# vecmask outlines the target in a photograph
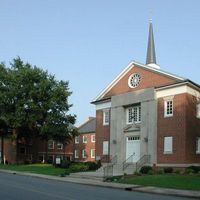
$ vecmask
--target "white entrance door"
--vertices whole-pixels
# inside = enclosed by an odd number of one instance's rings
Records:
[[[130,136],[132,137],[127,137],[126,146],[126,158],[127,162],[137,162],[140,158],[140,137],[138,136]]]

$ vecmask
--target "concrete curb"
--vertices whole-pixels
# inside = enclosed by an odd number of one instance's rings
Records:
[[[32,177],[58,181],[74,183],[75,184],[82,184],[92,186],[104,187],[116,189],[121,189],[129,191],[141,192],[148,193],[158,194],[171,196],[184,197],[200,199],[200,191],[186,190],[170,189],[166,188],[162,188],[147,186],[132,185],[128,184],[124,184],[109,182],[102,182],[104,181],[82,178],[60,177],[32,173],[15,171],[8,170],[4,170],[0,169],[0,173],[4,173],[15,174],[24,176],[28,176]]]

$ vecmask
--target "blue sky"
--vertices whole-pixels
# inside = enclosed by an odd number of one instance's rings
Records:
[[[8,65],[11,60],[19,56],[25,61],[49,71],[49,73],[54,74],[58,80],[69,80],[70,88],[73,92],[70,101],[73,105],[71,112],[77,114],[77,124],[82,123],[89,116],[95,116],[95,107],[89,103],[122,71],[132,59],[145,64],[148,32],[148,21],[151,14],[153,20],[153,24],[156,50],[157,62],[163,70],[188,78],[200,84],[200,11],[200,0],[168,0],[164,1],[160,0],[98,0],[33,0],[0,0],[0,61],[4,61]]]

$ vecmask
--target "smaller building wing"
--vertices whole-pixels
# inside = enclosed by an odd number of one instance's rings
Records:
[[[84,123],[80,126],[79,127],[78,129],[79,133],[92,133],[96,132],[96,118],[92,117],[88,117],[90,118]]]

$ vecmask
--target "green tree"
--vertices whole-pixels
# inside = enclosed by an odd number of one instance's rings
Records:
[[[6,122],[5,116],[1,114],[3,114],[4,110],[8,103],[7,102],[7,95],[6,95],[9,90],[9,71],[5,66],[4,63],[1,63],[0,66],[0,115],[1,115],[0,120],[0,128],[1,146],[1,163],[5,162],[4,161],[4,139],[8,134],[8,124]]]
[[[71,94],[69,90],[68,83],[67,81],[59,81],[53,76],[47,72],[35,66],[32,66],[28,63],[24,64],[20,58],[16,58],[11,64],[11,68],[7,68],[2,64],[2,68],[7,74],[5,77],[5,81],[0,89],[5,90],[0,99],[1,100],[0,107],[1,108],[0,119],[2,119],[13,129],[12,137],[16,142],[16,146],[18,140],[22,138],[27,139],[34,137],[39,137],[46,140],[53,139],[60,141],[71,140],[73,136],[74,128],[72,128],[75,122],[75,116],[69,115],[68,113],[71,106],[68,102],[68,99]],[[2,75],[6,73],[2,73]]]

